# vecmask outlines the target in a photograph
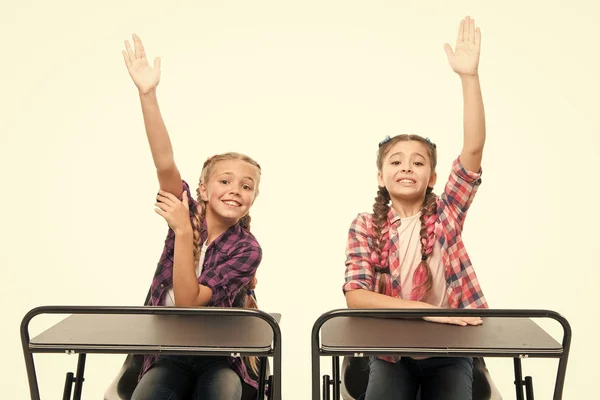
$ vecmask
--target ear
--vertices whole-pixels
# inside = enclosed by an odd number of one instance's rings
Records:
[[[206,186],[204,183],[200,183],[200,187],[199,185],[200,191],[200,196],[203,201],[207,202],[208,200],[208,194]]]
[[[437,180],[437,173],[435,172],[433,172],[430,178],[428,183],[428,187],[429,187],[433,188]]]
[[[377,175],[378,185],[381,187],[385,187],[385,186],[382,175],[381,171],[378,171]]]

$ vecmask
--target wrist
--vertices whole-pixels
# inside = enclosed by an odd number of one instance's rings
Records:
[[[156,87],[154,87],[152,88],[147,90],[141,91],[143,90],[138,90],[139,94],[141,100],[154,99],[156,99]]]
[[[479,76],[477,70],[475,73],[471,74],[459,74],[459,76],[462,82],[474,82],[479,81]]]
[[[193,230],[191,226],[187,227],[186,227],[174,229],[175,236],[180,239],[187,240],[192,240],[193,238]]]

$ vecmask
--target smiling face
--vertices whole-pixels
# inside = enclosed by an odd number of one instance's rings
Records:
[[[219,219],[229,224],[235,223],[247,214],[255,199],[258,192],[258,187],[260,176],[258,168],[248,162],[238,159],[216,160],[211,169],[210,174],[206,177],[206,181],[200,184],[200,196],[206,203],[206,217]]]
[[[379,186],[385,187],[388,191],[392,200],[407,201],[423,201],[427,188],[429,187],[433,188],[437,177],[435,171],[435,160],[432,159],[431,149],[429,145],[419,140],[398,140],[391,143],[378,160],[378,182]]]

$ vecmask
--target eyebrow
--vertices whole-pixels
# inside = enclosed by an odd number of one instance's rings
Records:
[[[223,172],[216,176],[218,177],[224,175],[233,176],[235,175],[231,172]],[[254,184],[254,179],[252,177],[248,176],[241,178],[244,179],[248,179],[252,181]]]
[[[404,155],[404,153],[402,152],[397,152],[392,154],[387,158],[390,158],[397,155]],[[413,153],[415,154],[422,157],[422,158],[426,159],[426,157],[420,153],[416,152],[417,153]]]

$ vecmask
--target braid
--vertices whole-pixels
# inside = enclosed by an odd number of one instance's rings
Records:
[[[254,309],[258,309],[258,305],[254,296],[254,290],[257,284],[257,280],[255,275],[250,282],[244,287],[241,289],[247,293],[245,300],[244,308]],[[259,361],[258,357],[254,356],[246,356],[248,357],[243,357],[248,363],[253,373],[258,377],[259,372]]]
[[[200,192],[200,188],[198,187],[196,192],[197,194],[197,200],[199,205],[196,209],[192,220],[193,232],[193,252],[195,261],[199,261],[200,257],[201,249],[201,227],[206,215],[206,203],[201,197]]]
[[[390,200],[389,193],[385,187],[379,187],[373,208],[373,243],[371,257],[372,264],[374,268],[375,278],[375,286],[378,292],[384,294],[391,294],[391,278],[389,266],[389,250],[391,246],[389,238],[389,228],[388,215],[390,208],[389,204]]]
[[[420,222],[421,222],[420,235],[421,249],[422,259],[413,276],[413,283],[414,287],[411,296],[411,300],[421,300],[431,290],[433,283],[431,270],[427,260],[433,251],[433,247],[435,242],[434,228],[435,228],[437,206],[436,197],[431,188],[427,188],[426,194],[421,211]]]
[[[250,226],[251,218],[249,214],[247,214],[239,220],[239,223],[241,227],[249,231],[250,231]]]

